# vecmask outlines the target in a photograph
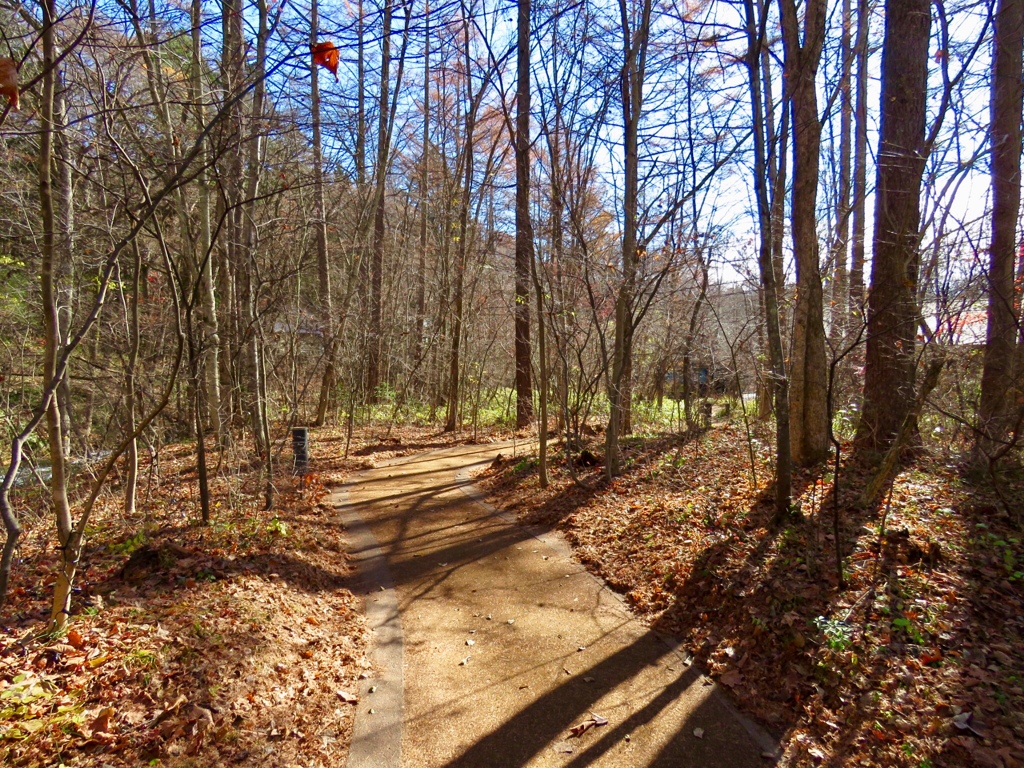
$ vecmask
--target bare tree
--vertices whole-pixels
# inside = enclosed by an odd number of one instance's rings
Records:
[[[1019,331],[1015,309],[1014,275],[1021,182],[1021,124],[1024,105],[1022,70],[1024,63],[1024,0],[999,0],[995,18],[994,50],[992,63],[990,140],[992,156],[991,167],[992,198],[990,258],[988,274],[988,320],[978,416],[977,461],[995,453],[1005,440],[1013,422],[1014,394],[1020,391],[1019,372],[1015,371],[1017,360],[1017,338]]]
[[[827,380],[822,283],[820,268],[816,210],[821,132],[821,122],[818,114],[816,80],[825,36],[826,4],[824,0],[808,0],[804,3],[802,31],[795,0],[780,0],[785,58],[786,95],[792,107],[794,156],[792,205],[791,214],[793,248],[797,274],[797,287],[791,360],[790,406],[791,416],[791,447],[794,463],[801,465],[814,464],[824,459],[828,452]]]
[[[767,336],[776,420],[776,449],[775,494],[776,516],[780,517],[790,513],[792,462],[789,415],[789,384],[786,371],[781,329],[778,286],[781,279],[773,254],[773,223],[769,184],[761,71],[762,48],[764,44],[767,24],[765,5],[759,0],[744,0],[747,48],[746,61],[753,120],[754,183],[759,229],[758,261],[763,289],[762,293],[766,318]]]
[[[882,57],[881,121],[875,201],[875,224],[868,313],[864,397],[858,440],[865,446],[877,449],[889,446],[912,410],[915,399],[916,340],[919,311],[916,296],[918,275],[921,181],[926,159],[925,142],[928,49],[931,17],[929,0],[886,0],[885,35]]]
[[[514,302],[516,414],[516,427],[528,426],[533,416],[533,392],[531,380],[530,297],[529,283],[534,260],[533,229],[530,214],[530,102],[530,22],[531,0],[517,0],[517,69],[515,146],[516,186],[515,298]]]

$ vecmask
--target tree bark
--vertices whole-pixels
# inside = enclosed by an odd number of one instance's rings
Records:
[[[1024,0],[999,0],[995,20],[991,92],[991,125],[990,129],[992,196],[990,259],[988,279],[988,321],[981,382],[976,460],[980,463],[1005,440],[1020,386],[1015,372],[1017,353],[1017,321],[1015,309],[1014,280],[1018,218],[1021,192],[1022,110],[1024,106],[1022,71],[1024,64]]]
[[[835,230],[830,251],[833,275],[830,306],[830,345],[833,350],[837,349],[846,337],[849,324],[848,258],[851,202],[851,172],[853,125],[853,110],[852,68],[854,57],[854,47],[851,32],[853,22],[851,0],[842,0],[842,26],[840,46],[841,68],[839,84],[840,116],[840,137],[837,187],[834,213],[835,219]]]
[[[761,68],[761,50],[764,43],[765,28],[764,5],[758,2],[759,15],[755,10],[755,0],[744,0],[748,49],[746,58],[753,115],[754,183],[759,223],[759,241],[758,260],[763,288],[762,293],[766,316],[766,326],[776,419],[776,456],[775,489],[776,517],[781,519],[789,513],[791,498],[792,472],[789,415],[788,379],[786,374],[780,317],[778,284],[779,276],[773,256],[772,207],[768,187],[770,180],[768,176],[767,147],[764,128],[765,114],[762,103]]]
[[[868,310],[868,330],[862,415],[858,431],[858,443],[869,449],[885,449],[892,443],[914,404],[916,331],[919,312],[916,300],[919,258],[920,196],[925,157],[926,96],[928,51],[931,18],[929,0],[887,0],[882,63],[881,119],[876,190],[874,242]]]
[[[378,398],[378,388],[381,382],[381,357],[383,349],[382,304],[382,289],[384,254],[386,187],[389,148],[389,101],[391,42],[392,0],[384,0],[383,17],[381,74],[379,102],[377,161],[375,172],[374,221],[372,249],[370,263],[369,312],[367,383],[367,397],[369,402],[376,402]]]
[[[455,279],[449,364],[448,397],[445,426],[445,432],[455,432],[459,424],[461,349],[464,319],[465,275],[470,228],[469,218],[473,179],[476,114],[485,86],[481,85],[480,91],[474,96],[472,92],[470,41],[470,23],[463,5],[463,64],[465,69],[467,108],[465,119],[465,130],[464,145],[461,159],[463,176],[459,214],[458,240],[454,264]]]
[[[314,229],[317,253],[318,300],[324,359],[324,368],[315,422],[316,427],[326,424],[328,411],[333,400],[337,381],[336,366],[336,341],[327,236],[321,127],[321,105],[318,68],[314,63],[311,67],[311,108],[314,190]],[[310,17],[310,49],[314,49],[318,41],[319,5],[318,0],[312,0]]]
[[[530,213],[530,29],[531,0],[518,0],[517,77],[515,153],[516,175],[515,297],[514,304],[516,414],[516,426],[520,428],[527,426],[533,418],[533,395],[531,377],[530,307],[529,282],[534,260],[534,247],[532,223]]]
[[[623,117],[624,178],[623,183],[623,226],[620,279],[616,297],[614,338],[609,385],[609,421],[606,434],[606,473],[610,478],[620,474],[622,467],[620,436],[628,431],[631,365],[633,334],[633,309],[639,253],[638,213],[639,197],[638,170],[639,162],[638,141],[644,94],[643,90],[652,6],[651,0],[643,0],[636,29],[632,26],[627,0],[619,0],[620,21],[623,38],[624,65],[619,76]]]
[[[209,170],[204,168],[197,179],[199,187],[198,200],[200,223],[197,251],[200,261],[203,344],[203,366],[205,374],[205,399],[208,408],[211,429],[219,445],[224,445],[228,437],[221,420],[220,349],[221,343],[217,313],[217,303],[214,290],[213,245],[212,238]],[[195,114],[196,133],[201,135],[206,126],[205,91],[202,78],[204,63],[202,49],[202,0],[193,0],[191,8],[191,57],[192,72],[190,86],[190,97]],[[208,145],[204,142],[203,156],[209,163],[210,155]]]
[[[795,0],[781,0],[787,95],[792,108],[794,155],[791,219],[793,248],[797,275],[797,287],[791,360],[790,406],[791,414],[791,447],[794,464],[808,466],[822,461],[828,453],[827,380],[823,303],[816,210],[821,129],[818,113],[815,81],[824,40],[826,9],[825,0],[807,0],[804,5],[802,42]]]
[[[868,83],[868,40],[871,16],[869,0],[857,0],[857,30],[854,48],[856,63],[856,96],[854,108],[855,133],[853,155],[851,259],[849,278],[849,311],[851,323],[864,324],[864,281],[867,181],[867,157],[868,109],[867,105]]]
[[[416,277],[416,289],[415,302],[416,306],[415,361],[418,366],[424,357],[424,335],[426,316],[426,265],[428,241],[428,202],[430,123],[430,4],[426,0],[424,15],[425,36],[424,47],[423,103],[422,152],[419,185],[419,204],[420,208],[419,227],[419,247]]]

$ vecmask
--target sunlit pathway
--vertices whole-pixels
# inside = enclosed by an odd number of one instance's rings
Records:
[[[511,444],[450,448],[406,458],[367,472],[338,492],[335,499],[363,577],[367,612],[374,634],[374,672],[361,689],[349,768],[551,766],[758,766],[767,764],[761,753],[773,748],[764,735],[738,717],[704,676],[659,636],[631,617],[618,598],[570,557],[568,547],[554,534],[535,535],[470,497],[469,471],[512,449]],[[570,730],[589,721],[591,726],[576,738]]]

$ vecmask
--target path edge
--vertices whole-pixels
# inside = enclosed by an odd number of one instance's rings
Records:
[[[350,554],[358,576],[358,588],[371,637],[369,657],[377,673],[360,682],[350,746],[345,766],[349,768],[400,768],[404,699],[404,645],[397,593],[379,543],[363,519],[352,506],[349,495],[350,486],[361,481],[367,473],[363,472],[335,488],[330,495],[330,502],[346,532]]]

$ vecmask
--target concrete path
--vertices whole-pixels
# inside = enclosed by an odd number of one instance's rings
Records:
[[[364,473],[340,490],[334,498],[350,537],[364,589],[368,619],[373,630],[375,675],[361,689],[348,768],[492,768],[528,766],[663,766],[740,767],[770,764],[761,754],[775,750],[766,734],[740,717],[683,653],[629,615],[619,597],[572,558],[568,547],[556,533],[527,530],[473,496],[476,492],[469,479],[470,471],[491,461],[497,453],[511,454],[511,444],[449,448],[402,459]],[[593,717],[607,722],[573,738],[569,730]]]

